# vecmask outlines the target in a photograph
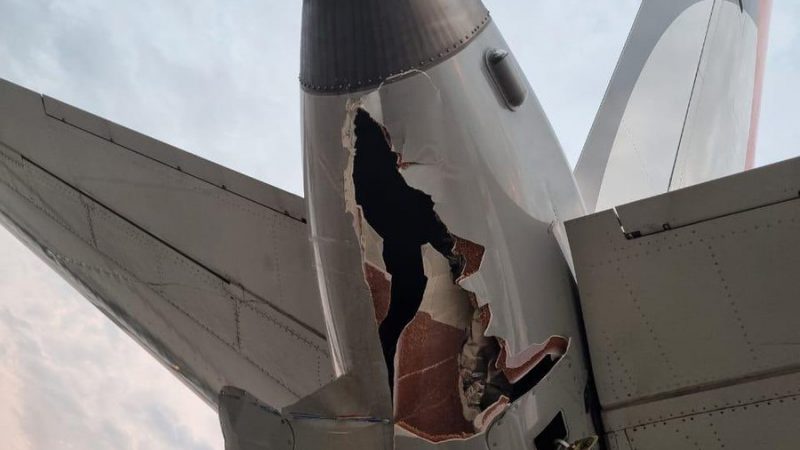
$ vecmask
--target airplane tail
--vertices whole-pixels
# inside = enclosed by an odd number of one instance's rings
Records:
[[[643,0],[641,7],[575,169],[575,175],[588,211],[596,211],[734,173],[753,166],[757,133],[763,72],[772,0]]]

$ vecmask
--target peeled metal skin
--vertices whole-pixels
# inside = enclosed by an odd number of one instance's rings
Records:
[[[352,132],[355,113],[361,108],[387,129],[393,149],[402,161],[398,169],[408,184],[432,197],[435,211],[452,234],[485,247],[486,252],[477,272],[458,280],[461,288],[475,295],[479,306],[488,305],[492,318],[486,334],[502,339],[510,357],[541,347],[552,337],[562,336],[570,341],[566,353],[537,388],[497,412],[505,415],[504,430],[493,433],[495,414],[478,434],[461,441],[464,446],[493,439],[503,443],[500,448],[525,448],[559,410],[564,412],[572,436],[581,437],[596,434],[583,400],[588,376],[562,223],[584,213],[567,161],[534,95],[512,112],[493,85],[485,65],[485,51],[495,48],[509,50],[492,22],[460,53],[429,70],[406,73],[374,89],[340,95],[303,94],[305,170],[311,229],[328,332],[336,373],[344,379],[355,379],[348,402],[326,405],[331,415],[357,414],[392,420],[392,408],[373,301],[364,270],[363,237],[354,199],[350,161],[357,136]],[[395,437],[395,448],[423,448],[427,441],[405,430]]]

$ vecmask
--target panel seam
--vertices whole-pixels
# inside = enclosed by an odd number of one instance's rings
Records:
[[[678,142],[668,185],[667,187],[668,191],[672,190],[672,186],[675,173],[689,117],[694,99],[701,68],[705,54],[706,47],[717,5],[717,0],[713,0],[705,34],[695,74],[689,99],[687,106],[680,137]]]

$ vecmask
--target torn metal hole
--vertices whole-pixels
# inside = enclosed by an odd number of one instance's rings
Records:
[[[553,336],[547,340],[544,344],[530,347],[524,351],[512,357],[508,357],[506,345],[501,342],[501,349],[498,358],[498,367],[501,368],[511,382],[516,383],[530,372],[534,368],[550,359],[558,359],[562,355],[566,353],[569,343],[567,339],[559,336]]]
[[[560,450],[564,447],[560,443],[567,439],[568,433],[563,415],[560,411],[542,431],[538,434],[534,440],[534,445],[537,450]]]
[[[421,246],[429,243],[442,254],[450,254],[454,244],[452,238],[433,210],[433,202],[430,196],[409,186],[397,170],[398,156],[392,151],[387,131],[379,125],[363,110],[359,109],[355,118],[355,133],[357,138],[353,166],[353,178],[356,202],[360,207],[364,218],[383,240],[382,255],[387,274],[391,275],[390,290],[390,301],[385,319],[380,322],[380,337],[390,376],[389,384],[393,386],[394,357],[400,335],[416,314],[422,301],[427,279],[424,272]],[[385,295],[385,287],[378,295]]]
[[[395,423],[413,433],[434,442],[452,439],[463,439],[482,431],[515,399],[527,392],[547,374],[566,348],[567,339],[555,337],[512,358],[508,357],[503,340],[485,334],[491,317],[488,305],[479,308],[475,294],[460,287],[459,282],[479,271],[485,250],[483,246],[452,234],[436,213],[431,196],[408,185],[401,172],[415,163],[403,161],[393,149],[389,132],[363,109],[358,107],[348,120],[352,120],[351,142],[344,143],[352,155],[346,179],[353,184],[345,189],[350,210],[361,242],[364,276],[371,293],[394,404]]]

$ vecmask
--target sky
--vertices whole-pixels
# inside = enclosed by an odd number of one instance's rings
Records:
[[[302,194],[299,91],[296,72],[299,65],[300,0],[0,0],[0,77],[51,96],[294,193]],[[10,450],[95,449],[223,449],[217,414],[4,230],[0,229],[0,412],[1,447]],[[635,15],[639,0],[485,0],[546,110],[571,163],[575,163]],[[757,163],[761,165],[800,155],[800,128],[796,124],[800,111],[800,30],[800,1],[776,0],[767,65]]]

